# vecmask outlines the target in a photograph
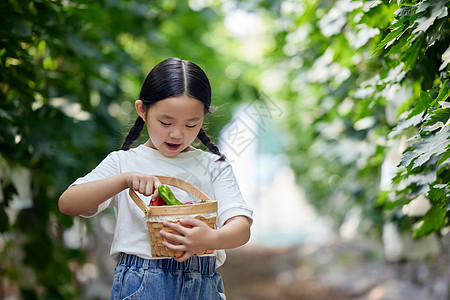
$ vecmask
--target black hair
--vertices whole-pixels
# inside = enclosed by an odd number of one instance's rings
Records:
[[[140,92],[139,98],[143,103],[144,108],[147,109],[156,102],[167,98],[185,95],[196,99],[204,103],[205,113],[209,112],[211,101],[211,87],[206,74],[199,66],[192,62],[175,58],[168,58],[155,66],[148,74],[144,82]],[[139,115],[127,136],[121,148],[123,150],[128,150],[132,144],[140,135],[145,123]],[[217,146],[211,140],[204,130],[200,129],[197,137],[211,152],[220,156],[219,160],[225,160],[225,156],[221,154]]]

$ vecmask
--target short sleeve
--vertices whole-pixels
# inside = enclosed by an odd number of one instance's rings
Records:
[[[114,176],[120,174],[120,170],[119,159],[117,152],[112,152],[94,169],[89,173],[83,177],[78,178],[71,186],[90,182]],[[95,216],[112,205],[115,198],[114,196],[99,205],[97,208],[82,215],[81,216],[86,218]]]
[[[218,202],[218,224],[221,228],[227,220],[236,216],[245,216],[252,222],[252,217],[253,211],[246,203],[240,191],[238,184],[231,166],[227,163],[225,167],[213,181],[214,194],[215,198]],[[215,162],[219,164],[223,162]]]

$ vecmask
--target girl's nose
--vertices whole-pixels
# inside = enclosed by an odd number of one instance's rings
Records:
[[[183,133],[182,130],[181,130],[177,128],[173,128],[169,134],[169,137],[176,139],[179,139],[183,137]]]

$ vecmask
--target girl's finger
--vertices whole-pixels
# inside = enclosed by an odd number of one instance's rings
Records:
[[[152,195],[153,191],[153,182],[148,182],[145,187],[145,191],[144,195],[147,196],[148,196]]]
[[[173,243],[179,244],[183,244],[184,240],[184,237],[178,234],[175,234],[167,232],[163,230],[161,230],[160,233],[161,236],[167,240]]]
[[[163,245],[169,249],[170,250],[176,252],[184,252],[186,251],[186,247],[183,245],[175,245],[167,241],[163,241]]]
[[[183,236],[186,236],[188,232],[188,228],[185,227],[176,223],[172,222],[163,222],[163,226],[167,227],[174,230]]]
[[[161,183],[160,180],[156,177],[154,177],[153,185],[154,189],[153,196],[154,194],[155,200],[159,195],[158,191],[158,187]]]
[[[184,218],[186,219],[181,219],[180,222],[181,223],[184,225],[190,226],[193,227],[200,226],[204,224],[203,222],[197,219],[193,218]]]
[[[139,193],[144,194],[145,194],[146,184],[145,180],[142,180],[142,178],[139,182]]]
[[[185,253],[181,256],[173,259],[176,260],[178,262],[183,262],[185,261],[190,257],[192,256],[187,252],[183,252]]]
[[[133,190],[138,191],[139,191],[139,180],[135,179],[133,179],[131,185]]]

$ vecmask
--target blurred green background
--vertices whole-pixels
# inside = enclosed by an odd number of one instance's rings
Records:
[[[108,0],[36,1],[5,0],[0,2],[0,150],[0,299],[14,294],[22,299],[73,299],[83,294],[74,271],[84,265],[86,257],[83,247],[69,247],[63,237],[78,219],[58,213],[57,198],[75,179],[91,170],[107,153],[118,149],[136,116],[133,105],[145,76],[156,63],[168,57],[178,57],[196,62],[209,76],[213,89],[213,105],[218,109],[207,118],[208,132],[216,141],[238,105],[266,105],[270,102],[280,109],[279,116],[271,120],[282,138],[277,140],[282,146],[274,147],[272,139],[260,145],[267,153],[283,151],[287,156],[297,182],[305,191],[308,201],[322,214],[331,217],[337,229],[350,217],[358,214],[358,232],[380,241],[386,224],[393,224],[398,231],[417,239],[432,235],[442,242],[439,256],[449,259],[450,193],[450,111],[449,94],[450,30],[447,0],[422,1],[282,0],[260,1],[175,0],[145,1]],[[409,213],[413,203],[420,201],[426,207],[418,214]],[[444,268],[435,271],[440,275],[449,271]]]

